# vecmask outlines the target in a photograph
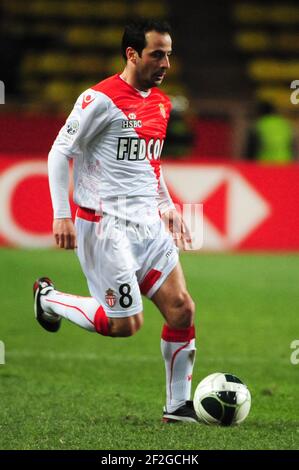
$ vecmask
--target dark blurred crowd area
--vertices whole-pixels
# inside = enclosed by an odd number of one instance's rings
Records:
[[[297,78],[299,87],[299,1],[214,1],[129,0],[63,0],[3,0],[0,4],[0,38],[1,70],[0,79],[5,83],[5,104],[0,104],[0,154],[45,155],[78,95],[84,90],[110,75],[122,71],[124,65],[120,52],[120,43],[124,24],[136,17],[162,18],[170,21],[173,31],[173,53],[170,70],[162,88],[171,98],[173,106],[163,158],[175,159],[218,160],[243,160],[282,164],[298,161],[299,155],[298,137],[299,121],[299,104],[291,100],[292,84]]]

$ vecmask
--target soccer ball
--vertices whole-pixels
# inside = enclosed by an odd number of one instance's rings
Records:
[[[213,373],[202,380],[198,385],[195,391],[193,403],[195,411],[200,421],[209,424],[218,424],[228,426],[240,423],[245,420],[249,413],[251,404],[251,395],[246,385],[236,376],[228,373]]]

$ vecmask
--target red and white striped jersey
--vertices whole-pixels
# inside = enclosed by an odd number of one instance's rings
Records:
[[[161,174],[160,159],[166,132],[171,106],[169,98],[157,88],[153,88],[146,92],[140,92],[127,83],[117,74],[101,82],[80,95],[72,111],[53,144],[52,151],[56,149],[67,157],[74,159],[74,199],[77,205],[122,217],[125,203],[126,218],[138,223],[152,223],[158,218],[159,188]]]

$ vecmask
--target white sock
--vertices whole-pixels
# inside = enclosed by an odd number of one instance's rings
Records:
[[[172,330],[165,325],[163,330],[161,342],[161,350],[165,362],[166,376],[166,408],[169,413],[173,412],[188,400],[190,400],[191,394],[192,375],[195,358],[196,347],[195,349],[194,326],[184,330]],[[178,339],[182,339],[185,341],[178,341]],[[179,335],[174,336],[178,331]],[[169,341],[173,339],[176,341]]]
[[[96,331],[94,321],[95,315],[101,305],[92,297],[83,297],[67,294],[54,290],[41,297],[41,305],[43,310],[48,313],[53,313],[73,322],[81,327],[90,331]]]

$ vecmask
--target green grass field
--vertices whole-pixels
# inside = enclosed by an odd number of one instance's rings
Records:
[[[0,365],[0,449],[233,449],[299,449],[299,365],[292,365],[290,361],[292,340],[299,339],[299,255],[183,255],[182,261],[190,291],[197,304],[197,357],[194,374],[193,387],[206,375],[218,371],[235,373],[247,384],[252,394],[252,408],[247,420],[239,427],[226,428],[184,424],[168,425],[161,423],[161,415],[165,392],[164,365],[160,352],[161,316],[149,301],[145,301],[145,325],[135,337],[125,339],[107,338],[87,332],[65,321],[58,334],[48,334],[33,319],[32,296],[33,279],[42,275],[53,277],[59,289],[88,296],[86,284],[75,255],[71,252],[10,250],[4,249],[0,252],[1,278],[1,299],[0,338],[6,346],[6,365]]]

